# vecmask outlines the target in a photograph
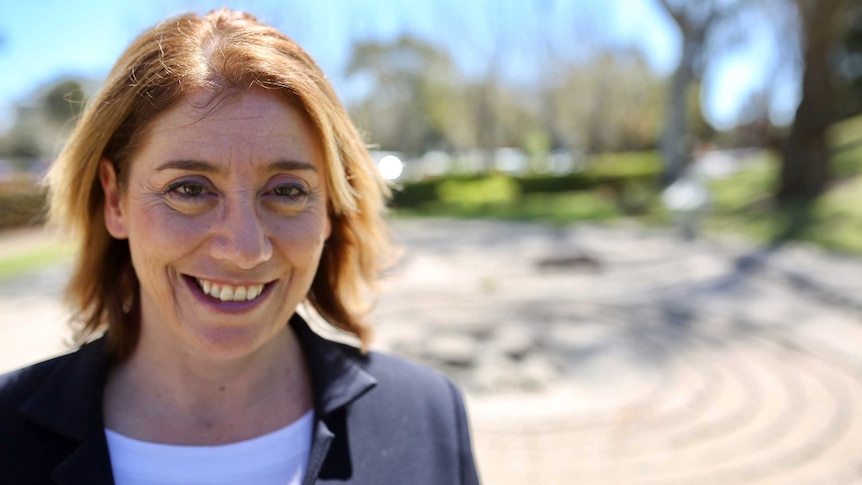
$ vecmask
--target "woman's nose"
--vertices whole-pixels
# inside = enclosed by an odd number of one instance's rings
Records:
[[[250,269],[272,258],[273,248],[265,227],[259,216],[254,200],[246,200],[241,202],[227,203],[222,219],[218,222],[219,226],[215,232],[211,242],[211,254],[216,259],[231,263],[242,269]]]

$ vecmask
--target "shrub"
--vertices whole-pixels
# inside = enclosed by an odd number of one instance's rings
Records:
[[[0,229],[39,224],[44,221],[46,201],[46,194],[44,189],[35,184],[26,182],[9,182],[0,184]]]

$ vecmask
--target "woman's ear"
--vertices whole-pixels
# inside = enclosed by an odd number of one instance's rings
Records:
[[[117,239],[124,239],[128,237],[127,226],[123,209],[121,193],[114,164],[110,160],[104,159],[100,165],[100,181],[105,197],[104,211],[105,225],[110,235]]]

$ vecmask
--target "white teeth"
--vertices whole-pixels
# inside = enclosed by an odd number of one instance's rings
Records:
[[[213,283],[209,281],[201,279],[196,280],[203,291],[207,295],[222,301],[251,301],[258,297],[263,291],[264,285],[235,286]]]
[[[246,300],[252,300],[259,296],[263,289],[263,285],[255,285],[248,287],[247,291]]]

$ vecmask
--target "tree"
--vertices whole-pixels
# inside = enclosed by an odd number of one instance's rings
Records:
[[[675,1],[669,0],[659,0],[659,4],[668,14],[679,29],[682,40],[682,53],[681,58],[671,78],[667,105],[666,122],[661,143],[661,148],[665,163],[663,178],[665,183],[670,183],[680,175],[688,163],[692,148],[691,132],[687,112],[687,100],[692,87],[701,77],[706,61],[707,43],[711,32],[715,30],[717,25],[733,16],[745,2],[741,0],[729,3],[718,0]]]
[[[550,84],[544,87],[543,112],[538,118],[544,123],[544,131],[554,134],[557,147],[573,148],[593,153],[611,151],[652,149],[656,146],[663,118],[664,106],[664,81],[651,71],[642,54],[633,50],[606,51],[587,62],[567,66]]]
[[[414,37],[405,35],[390,42],[361,42],[354,46],[346,74],[350,76],[364,76],[371,86],[367,96],[351,107],[357,124],[369,131],[374,143],[379,143],[383,148],[416,155],[430,148],[445,148],[458,138],[457,120],[464,118],[456,113],[461,105],[457,82],[458,75],[453,62],[447,53],[428,43]]]
[[[835,87],[835,95],[836,115],[839,120],[862,113],[862,3],[848,7],[849,12],[847,33],[837,47],[837,51],[834,57]]]
[[[802,80],[802,97],[783,151],[781,171],[777,195],[780,201],[811,201],[824,191],[830,176],[829,166],[830,148],[827,142],[827,129],[835,120],[833,76],[830,63],[831,55],[846,29],[851,0],[794,0],[799,13],[803,44],[802,57],[804,65]]]
[[[85,96],[82,82],[72,79],[63,79],[40,87],[34,91],[29,100],[19,104],[13,125],[5,140],[0,145],[0,156],[8,157],[24,168],[39,158],[48,157],[54,154],[61,144],[63,135],[70,131],[77,116],[83,108]]]
[[[78,81],[70,79],[65,79],[49,87],[41,102],[44,115],[48,120],[55,123],[64,124],[70,120],[76,118],[81,112],[84,104],[85,96],[84,90],[82,84]]]

